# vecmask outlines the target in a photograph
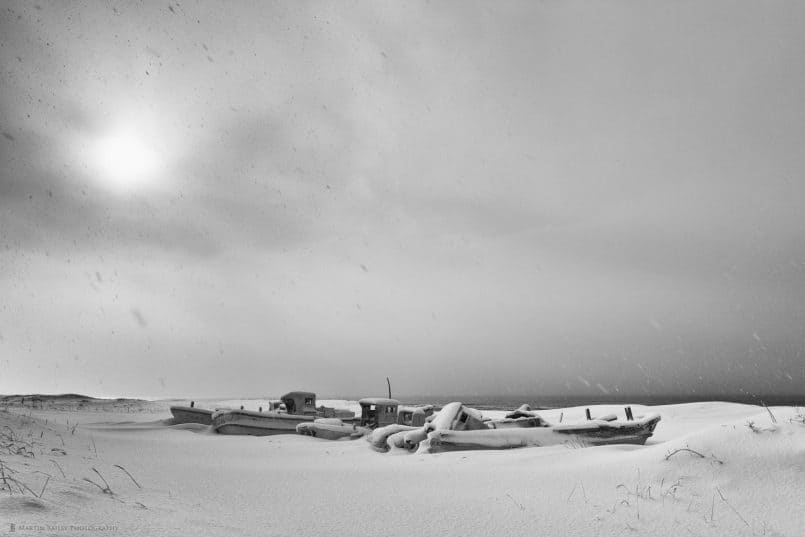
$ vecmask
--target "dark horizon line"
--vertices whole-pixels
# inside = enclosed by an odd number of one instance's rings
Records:
[[[684,394],[667,392],[648,394],[643,393],[591,394],[560,394],[554,395],[538,394],[453,394],[445,395],[423,394],[406,394],[400,395],[392,394],[392,398],[403,401],[497,401],[515,401],[520,400],[524,403],[557,402],[565,401],[574,402],[599,402],[604,403],[645,401],[650,402],[682,403],[687,402],[709,402],[718,401],[744,403],[749,402],[773,404],[805,404],[805,393],[748,393],[732,392]],[[166,397],[135,395],[119,395],[115,397],[90,395],[73,392],[50,393],[39,392],[23,394],[0,394],[0,400],[24,397],[64,398],[70,397],[103,400],[129,399],[134,400],[179,400],[189,398],[171,395]],[[263,395],[247,395],[220,395],[210,396],[206,395],[189,397],[201,400],[208,399],[269,399],[279,397]],[[388,394],[362,395],[317,395],[317,399],[330,399],[357,400],[367,397],[384,397]]]
[[[457,393],[438,396],[442,398],[456,397],[489,398],[515,398],[519,397],[556,399],[563,398],[568,399],[591,398],[610,399],[633,398],[670,398],[693,399],[720,397],[731,397],[762,399],[767,398],[793,398],[800,399],[805,398],[805,392],[798,393],[794,392],[759,393],[735,392],[713,392],[696,393],[664,392],[647,393],[629,392],[623,392],[606,394],[602,393],[581,393],[581,392],[561,394],[509,393]],[[433,397],[433,394],[425,394],[405,393],[400,396],[393,394],[391,398],[410,397]],[[340,394],[331,398],[347,398]]]

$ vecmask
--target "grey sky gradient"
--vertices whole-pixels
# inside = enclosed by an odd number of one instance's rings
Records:
[[[264,395],[300,388],[328,394],[383,394],[386,375],[400,394],[805,393],[805,178],[805,33],[805,7],[796,2],[368,2],[144,3],[5,2],[0,18],[0,297],[0,393],[39,391],[127,395]],[[89,146],[119,126],[135,128],[158,155],[160,168],[150,181],[121,188],[94,167]]]

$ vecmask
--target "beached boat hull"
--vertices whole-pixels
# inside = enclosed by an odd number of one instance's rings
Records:
[[[318,416],[312,415],[299,415],[275,412],[259,412],[244,410],[222,410],[214,413],[212,417],[212,426],[218,434],[263,436],[279,434],[295,434],[297,425],[301,423],[311,423]]]
[[[595,421],[593,426],[588,426],[584,423],[579,425],[554,426],[553,429],[557,434],[574,436],[580,438],[585,444],[592,445],[630,444],[643,445],[652,435],[661,417],[657,413],[629,421]]]
[[[561,425],[550,427],[521,427],[497,429],[485,429],[468,431],[436,430],[428,434],[429,449],[436,451],[449,450],[494,449],[505,449],[569,444],[583,447],[616,444],[632,444],[643,445],[652,434],[661,417],[657,413],[630,421],[610,421],[594,420],[574,425]]]
[[[375,451],[386,452],[390,450],[389,439],[396,435],[402,435],[410,431],[421,430],[423,427],[416,427],[408,425],[396,424],[392,424],[374,430],[365,437]]]
[[[211,425],[213,411],[211,410],[185,406],[171,406],[170,410],[173,416],[173,424],[196,423],[207,425]]]
[[[299,423],[296,427],[296,432],[300,434],[331,440],[337,440],[343,438],[357,439],[371,432],[371,429],[359,426],[354,423],[346,423],[339,419],[317,419],[312,422]]]

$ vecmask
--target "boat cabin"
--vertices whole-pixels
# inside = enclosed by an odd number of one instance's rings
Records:
[[[460,430],[478,430],[486,428],[481,413],[475,409],[467,407],[462,405],[461,409],[456,415],[455,420],[451,429],[459,431]]]
[[[466,431],[478,430],[487,428],[482,415],[478,410],[468,407],[459,402],[452,402],[442,407],[438,414],[427,423],[426,427],[429,431],[438,430]]]
[[[434,405],[416,406],[399,406],[398,409],[397,423],[403,425],[418,427],[424,426],[428,417],[433,415]]]
[[[393,399],[379,398],[365,398],[358,401],[361,408],[361,416],[360,425],[366,427],[381,427],[392,424],[397,423],[398,413],[399,401]]]
[[[285,406],[287,413],[299,415],[312,414],[316,414],[316,397],[315,393],[309,392],[294,391],[286,394],[281,397],[281,401]]]

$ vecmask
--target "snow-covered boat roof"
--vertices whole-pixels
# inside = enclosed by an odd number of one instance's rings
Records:
[[[399,409],[402,412],[423,413],[423,414],[433,410],[435,406],[431,405],[424,405],[422,406],[400,406]]]
[[[312,392],[302,391],[293,391],[287,393],[280,398],[283,399],[296,398],[303,397],[311,397],[315,398],[316,394]]]
[[[378,405],[399,405],[399,401],[394,399],[384,398],[364,398],[357,401],[361,406]]]

